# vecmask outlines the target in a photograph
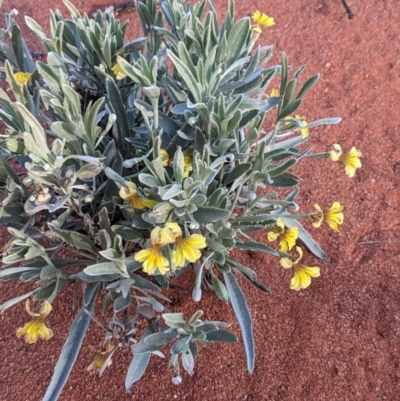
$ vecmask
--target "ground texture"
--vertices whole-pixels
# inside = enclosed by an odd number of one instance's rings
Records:
[[[149,401],[168,400],[340,401],[398,400],[400,392],[400,305],[399,282],[400,236],[399,232],[400,122],[398,104],[400,96],[399,0],[349,0],[356,18],[348,21],[340,0],[280,1],[265,0],[241,1],[236,3],[237,17],[243,17],[258,9],[274,16],[277,25],[262,34],[260,40],[266,44],[275,44],[275,63],[279,62],[281,52],[285,51],[294,70],[306,62],[308,76],[321,72],[321,82],[307,97],[299,113],[309,120],[330,116],[341,116],[342,123],[334,127],[313,129],[311,142],[315,152],[327,150],[333,143],[340,143],[345,151],[355,146],[363,152],[363,167],[352,180],[346,176],[342,167],[328,160],[316,160],[296,167],[303,179],[300,203],[303,211],[310,210],[315,202],[326,207],[338,199],[345,207],[345,223],[340,234],[334,234],[327,228],[313,232],[331,258],[326,262],[318,261],[307,253],[304,260],[310,265],[321,265],[321,275],[305,292],[296,293],[289,289],[290,275],[278,266],[275,260],[256,255],[242,255],[242,262],[257,270],[260,280],[272,289],[274,295],[266,296],[243,283],[255,321],[256,365],[253,375],[247,374],[242,345],[201,347],[194,376],[185,376],[182,386],[173,386],[165,359],[153,358],[143,380],[127,395],[124,390],[125,370],[129,362],[129,351],[116,353],[112,366],[101,379],[87,372],[86,368],[95,355],[90,345],[97,346],[103,335],[95,325],[91,326],[78,360],[60,400],[119,400]],[[54,311],[48,321],[55,334],[52,340],[30,346],[15,337],[15,331],[28,319],[23,307],[15,307],[1,316],[0,367],[0,400],[24,401],[41,399],[50,380],[56,360],[75,314],[70,307],[72,289],[68,289],[53,303]],[[23,26],[23,15],[30,15],[48,31],[48,8],[66,10],[59,0],[4,0],[3,10],[20,9],[18,21]],[[200,308],[207,312],[206,319],[236,322],[229,307],[206,293],[200,305],[186,300],[186,294],[174,296],[174,304],[188,313]],[[0,285],[0,303],[25,290],[24,284],[8,282]],[[84,13],[108,5],[107,1],[75,0],[75,5]],[[121,15],[121,19],[131,18],[131,35],[138,28],[133,10]],[[25,29],[28,44],[39,47],[33,36]],[[217,0],[218,9],[223,12],[226,6],[225,0]],[[4,230],[1,243],[8,239]],[[238,334],[238,327],[234,322],[232,327]]]

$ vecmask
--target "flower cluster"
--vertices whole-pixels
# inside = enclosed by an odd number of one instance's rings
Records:
[[[150,238],[151,243],[151,247],[142,250],[135,254],[134,259],[139,262],[143,263],[143,270],[150,275],[160,274],[165,275],[170,271],[171,265],[175,268],[180,268],[185,266],[188,262],[193,263],[201,257],[201,249],[206,247],[206,238],[200,234],[192,234],[185,238],[179,225],[174,222],[167,222],[164,227],[157,227],[152,230]],[[168,245],[174,244],[175,247],[170,254],[171,250]],[[164,257],[163,250],[169,254],[170,258]]]
[[[303,258],[303,250],[297,245],[296,250],[300,256],[294,261],[287,257],[281,258],[280,265],[286,269],[292,268],[294,273],[291,283],[290,288],[297,291],[307,288],[311,283],[311,277],[320,277],[320,267],[308,267],[298,263]],[[315,211],[303,217],[311,219],[313,227],[319,228],[324,221],[334,232],[339,232],[344,220],[343,207],[339,202],[334,202],[330,208],[324,211],[318,204],[314,204]],[[268,232],[267,237],[270,242],[277,240],[279,241],[279,251],[287,253],[293,249],[299,236],[298,226],[288,229],[282,220],[278,219],[274,226]]]

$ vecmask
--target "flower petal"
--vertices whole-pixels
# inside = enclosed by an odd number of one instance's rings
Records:
[[[48,316],[52,310],[52,305],[45,299],[43,302],[40,312],[40,317],[44,318]]]
[[[276,240],[279,236],[281,234],[277,233],[279,232],[269,231],[267,237],[268,237],[268,241],[272,242]]]
[[[281,258],[280,261],[281,266],[286,269],[292,268],[293,264],[293,263],[290,258]]]
[[[173,233],[170,229],[163,227],[157,227],[152,230],[151,235],[151,241],[153,245],[164,245],[168,244],[176,242],[175,241],[175,237]]]

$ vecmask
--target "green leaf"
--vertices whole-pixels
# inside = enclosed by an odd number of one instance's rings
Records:
[[[222,187],[223,186],[224,187],[231,183],[245,174],[252,166],[252,164],[248,163],[242,163],[244,164],[240,164],[233,169],[224,180]]]
[[[280,94],[282,97],[285,92],[288,74],[288,61],[287,57],[285,53],[282,53],[282,60],[281,77]]]
[[[119,64],[124,71],[133,81],[137,83],[141,86],[144,87],[148,86],[152,86],[153,83],[143,74],[141,70],[128,63],[126,60],[122,59],[119,62]]]
[[[84,119],[85,128],[89,135],[88,139],[85,138],[86,142],[90,142],[93,147],[96,140],[96,119],[99,113],[99,111],[105,99],[103,96],[103,98],[99,98],[93,105],[91,104],[87,107]]]
[[[173,345],[170,352],[173,354],[178,354],[182,352],[183,352],[187,345],[190,340],[190,338],[188,335],[177,340]]]
[[[171,52],[173,51],[167,50],[168,57],[170,58],[177,70],[188,87],[189,91],[191,92],[196,103],[200,103],[202,100],[202,94],[196,79],[187,66],[175,55]]]
[[[297,99],[295,100],[284,107],[280,112],[277,119],[279,121],[290,115],[296,111],[300,105],[302,100],[303,99]]]
[[[293,227],[298,227],[299,238],[315,256],[324,260],[328,260],[329,259],[327,255],[320,246],[305,229],[297,220],[293,219],[286,218],[282,218],[282,220],[289,229]]]
[[[233,27],[228,36],[228,51],[226,57],[226,65],[229,66],[238,59],[243,51],[249,35],[251,31],[250,28],[250,18],[243,18],[236,23]]]
[[[255,350],[252,326],[253,322],[249,312],[246,299],[236,279],[232,273],[223,273],[225,282],[229,295],[231,304],[236,316],[242,332],[243,339],[247,363],[247,368],[250,373],[252,373],[254,368]]]
[[[150,353],[158,350],[163,347],[160,345],[148,344],[143,341],[141,341],[131,346],[132,353],[135,355]]]
[[[9,308],[22,301],[28,298],[36,292],[37,291],[36,289],[32,291],[17,297],[10,299],[2,304],[0,306],[0,314],[2,313]]]
[[[49,159],[48,155],[51,153],[47,145],[46,135],[43,128],[39,122],[28,110],[22,103],[18,103],[18,102],[13,105],[19,113],[20,113],[24,120],[26,124],[28,124],[31,129],[32,134],[35,142],[41,155],[43,153],[47,154],[44,161]],[[32,152],[35,153],[37,152]]]
[[[246,250],[254,251],[258,252],[262,252],[271,254],[275,256],[280,256],[280,255],[277,251],[270,247],[264,244],[254,241],[250,241],[242,243],[238,242],[237,242],[235,246],[239,249]]]
[[[93,310],[97,293],[95,293],[90,303],[86,308],[82,306],[82,308],[72,324],[66,341],[62,349],[57,363],[54,369],[54,373],[42,401],[56,401],[60,394],[69,376],[73,366],[76,360],[91,319],[90,315]],[[85,308],[90,313],[86,314]]]
[[[140,242],[143,238],[142,234],[137,230],[127,226],[119,225],[113,225],[111,228],[114,233],[121,236],[124,240],[129,241],[136,242],[136,243]]]
[[[3,156],[0,156],[0,163],[1,167],[5,170],[4,174],[5,173],[11,177],[13,181],[19,185],[20,186],[22,186],[22,183],[18,175],[14,169],[10,165]]]
[[[296,87],[297,83],[297,79],[291,79],[287,85],[283,99],[281,106],[284,109],[286,105],[287,105],[292,101]]]
[[[7,268],[3,270],[0,271],[0,281],[6,281],[11,279],[18,278],[21,274],[25,272],[32,271],[40,272],[42,268],[36,267],[26,267],[22,266],[24,267],[17,267]]]
[[[320,74],[318,74],[314,76],[307,80],[298,94],[296,98],[297,99],[302,99],[306,94],[318,81],[320,77]]]
[[[215,342],[236,343],[238,340],[236,335],[226,330],[219,330],[215,331],[212,331],[207,333],[206,338],[209,342]]]
[[[285,172],[297,163],[298,160],[293,158],[284,162],[279,165],[273,167],[272,169],[268,170],[268,173],[271,178],[279,176]]]
[[[227,290],[225,286],[214,273],[210,269],[212,281],[212,285],[216,294],[218,298],[225,302],[228,302],[229,298],[229,296]]]
[[[119,138],[119,146],[125,149],[126,145],[125,137],[126,138],[130,136],[130,131],[128,119],[125,105],[121,96],[121,94],[115,82],[111,77],[107,77],[106,82],[107,90],[109,98],[111,108],[117,117],[117,122]]]
[[[152,345],[163,346],[177,337],[177,331],[175,330],[170,331],[172,332],[163,332],[151,334],[146,337],[144,341],[147,344]]]
[[[123,275],[121,271],[118,267],[116,263],[112,262],[102,262],[104,263],[100,263],[89,266],[88,267],[84,269],[84,274],[85,273],[91,276],[107,275],[112,274],[118,274],[122,276]]]
[[[187,371],[189,375],[192,375],[193,374],[194,366],[194,358],[192,353],[189,347],[189,345],[188,344],[186,348],[182,354],[182,362],[183,368]]]
[[[79,12],[72,3],[68,0],[63,0],[63,1],[65,5],[68,9],[70,12],[72,17],[76,19],[80,19],[82,18]]]
[[[105,230],[109,236],[112,242],[114,239],[114,232],[111,227],[110,222],[109,215],[107,209],[104,207],[100,210],[99,215],[99,225],[100,229]]]
[[[53,233],[58,237],[69,244],[71,246],[79,250],[85,250],[97,254],[97,249],[91,239],[86,235],[79,233],[75,231],[71,231],[59,228],[56,221],[51,222],[53,223],[47,223],[52,233]]]
[[[147,279],[143,277],[133,273],[129,274],[134,281],[134,287],[149,290],[158,293],[160,292],[160,287],[159,289],[158,285]],[[168,297],[164,299],[169,302]]]
[[[248,225],[250,226],[254,225],[257,226],[261,225],[265,227],[266,226],[273,224],[277,221],[276,220],[275,218],[269,214],[265,214],[261,215],[247,216],[240,217],[230,221],[232,227],[239,227],[244,225]]]
[[[198,75],[198,71],[196,71],[196,68],[193,63],[188,51],[187,50],[185,45],[183,42],[179,42],[178,45],[178,52],[179,60],[183,62],[186,67],[187,65],[187,67],[193,76],[195,77]]]
[[[134,355],[128,368],[127,375],[125,381],[125,385],[126,391],[130,391],[132,385],[140,379],[143,375],[147,367],[151,357],[151,353],[144,353],[142,354],[138,354]],[[133,350],[132,348],[132,352],[134,352]]]
[[[308,124],[307,127],[308,128],[310,129],[311,128],[322,125],[330,125],[337,124],[341,122],[341,118],[337,117],[332,117],[334,118],[326,118],[314,121],[313,122]]]
[[[198,222],[204,224],[223,220],[229,217],[230,215],[230,211],[228,210],[215,207],[207,206],[198,206],[196,211],[193,214],[194,219]]]
[[[0,225],[7,225],[11,222],[15,221],[19,216],[20,218],[22,214],[23,216],[24,211],[21,205],[12,205],[8,206],[4,206],[0,207]]]
[[[300,178],[293,174],[289,172],[285,172],[277,177],[274,177],[273,181],[268,184],[272,187],[292,187],[298,185]]]
[[[32,58],[28,48],[23,38],[22,39],[21,31],[18,25],[14,23],[11,30],[11,34],[13,49],[17,59],[19,66],[20,70],[26,72],[33,72],[35,69],[35,65]]]
[[[163,199],[161,200],[168,200],[180,196],[178,195],[186,194],[185,192],[180,185],[174,184],[166,191],[166,192],[162,194],[161,198]]]

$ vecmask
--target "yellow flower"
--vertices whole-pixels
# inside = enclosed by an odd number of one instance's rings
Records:
[[[49,202],[52,196],[49,192],[49,187],[45,187],[40,184],[39,184],[37,185],[36,186],[36,190],[29,198],[30,201],[35,203],[36,205],[40,205],[45,204]]]
[[[192,154],[193,156],[193,151],[191,150],[187,151],[186,151],[184,155],[184,170],[183,177],[186,178],[189,176],[190,172],[194,171],[193,170],[193,159]]]
[[[170,158],[168,153],[165,149],[161,149],[160,152],[161,159],[162,161],[162,165],[166,167],[168,166],[170,162]]]
[[[150,275],[159,274],[165,275],[169,270],[169,261],[162,253],[161,249],[164,245],[175,243],[175,235],[172,229],[168,226],[168,222],[164,227],[156,227],[152,230],[150,238],[152,246],[150,248],[142,250],[135,254],[134,259],[139,262],[143,262],[143,270]],[[177,225],[179,227],[176,223],[172,223]]]
[[[354,147],[352,147],[349,153],[343,154],[341,146],[338,144],[333,144],[334,150],[328,152],[329,157],[332,161],[339,162],[344,164],[346,173],[350,178],[354,177],[357,168],[361,168],[362,166],[360,159],[362,153]]]
[[[141,210],[145,208],[152,209],[157,203],[157,201],[145,198],[139,195],[137,190],[137,186],[132,182],[125,182],[126,186],[121,187],[119,193],[120,197],[124,200],[127,200],[134,209]]]
[[[122,68],[117,62],[111,69],[114,73],[116,75],[116,79],[118,80],[122,80],[123,79],[127,76],[123,69]]]
[[[27,72],[18,72],[14,73],[14,76],[19,85],[24,86],[22,85],[27,84],[30,78],[31,74]]]
[[[205,237],[200,234],[193,234],[186,238],[182,237],[182,231],[178,224],[173,222],[170,222],[165,225],[166,228],[170,229],[173,234],[175,238],[176,249],[173,252],[172,257],[172,261],[175,266],[180,267],[184,267],[187,261],[192,263],[196,261],[201,257],[201,253],[200,249],[206,248],[206,241]]]
[[[298,237],[298,227],[293,227],[290,229],[285,229],[284,221],[278,219],[275,226],[272,230],[268,232],[268,239],[271,243],[279,238],[279,251],[283,252],[287,252],[291,250],[294,246]]]
[[[87,371],[97,370],[98,371],[102,368],[104,364],[112,352],[114,351],[115,347],[110,341],[104,341],[100,350],[99,351],[97,356],[95,360],[91,362],[91,364],[87,367]],[[107,367],[111,365],[112,362],[110,358],[107,363]]]
[[[307,138],[309,136],[309,132],[308,128],[303,128],[300,130],[303,138]],[[304,117],[302,117],[298,115],[296,115],[295,118],[301,120],[301,125],[303,126],[307,126],[308,124]]]
[[[264,28],[269,27],[275,25],[274,18],[271,17],[266,14],[256,10],[252,16],[255,25],[253,26],[253,30],[258,34],[260,34]]]
[[[323,211],[318,204],[315,204],[314,207],[318,212],[311,214],[311,218],[314,219],[313,226],[317,228],[321,226],[322,222],[324,221],[329,225],[332,230],[337,232],[340,231],[341,226],[344,220],[343,207],[340,203],[336,201],[327,211]]]
[[[280,94],[279,90],[275,88],[273,88],[271,92],[270,97],[278,97]]]
[[[167,227],[161,228],[163,227],[157,227],[152,230],[151,235],[151,241],[152,245],[160,245],[162,246],[176,242],[175,241],[175,236],[173,232]]]
[[[150,248],[139,251],[134,257],[134,260],[138,261],[143,263],[143,271],[150,275],[160,274],[165,275],[169,270],[169,263],[166,257],[162,253],[160,244],[153,244]]]
[[[194,171],[193,170],[193,166],[192,159],[193,151],[189,150],[184,152],[184,168],[183,177],[186,178],[189,176],[190,172]],[[173,158],[170,158],[168,153],[166,150],[162,149],[161,148],[160,153],[160,154],[163,166],[168,167],[173,160]]]
[[[286,269],[292,268],[294,274],[291,280],[290,287],[293,290],[298,291],[302,289],[306,289],[311,283],[311,277],[315,278],[320,276],[320,267],[309,267],[298,263],[302,259],[303,253],[302,249],[300,247],[296,247],[296,251],[298,252],[299,256],[294,262],[289,258],[282,258],[280,261],[281,266]]]
[[[46,317],[51,313],[52,307],[50,303],[45,299],[38,314],[31,311],[28,298],[26,301],[25,307],[28,314],[35,317],[33,320],[27,323],[22,327],[18,329],[16,333],[17,337],[25,336],[26,343],[31,344],[35,343],[39,338],[44,338],[42,339],[49,340],[53,335],[53,331],[45,325],[44,321]]]

